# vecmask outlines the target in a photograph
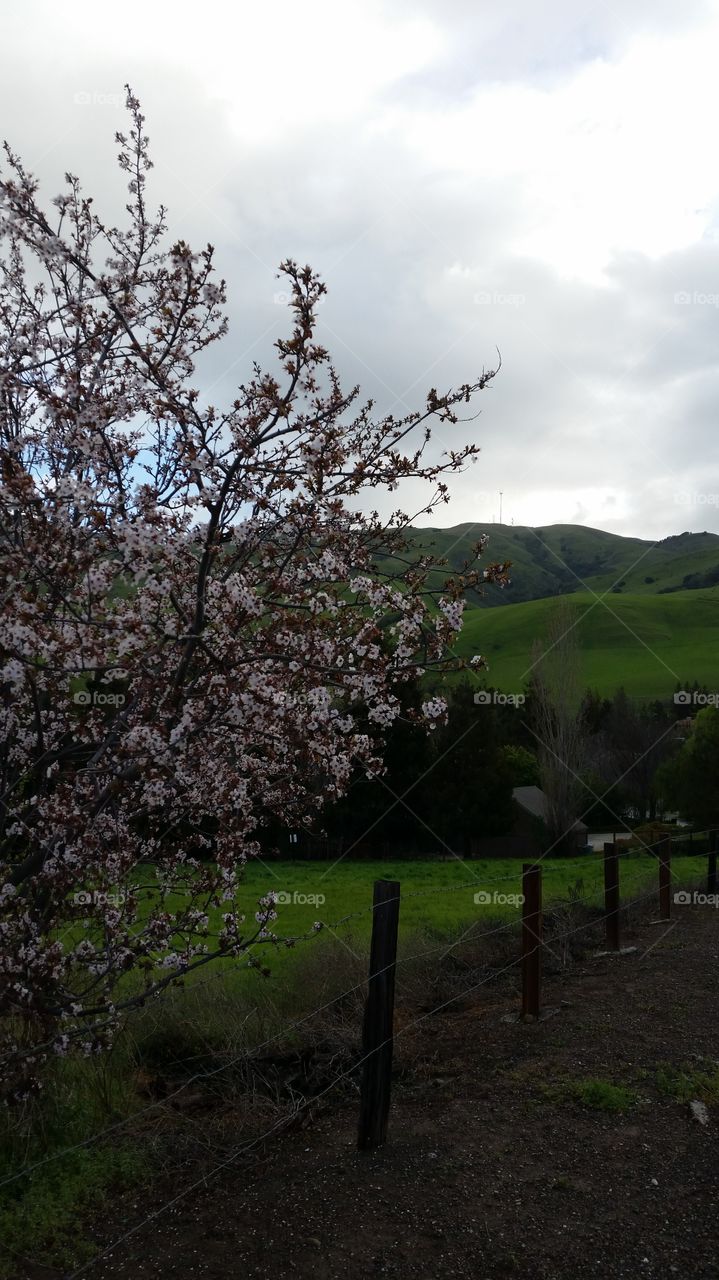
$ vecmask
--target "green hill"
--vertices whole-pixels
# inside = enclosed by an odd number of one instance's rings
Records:
[[[472,558],[472,546],[483,533],[490,538],[481,563],[512,561],[511,585],[503,590],[489,585],[483,597],[471,592],[470,602],[486,609],[559,595],[611,591],[613,595],[653,595],[700,590],[719,584],[719,535],[711,533],[681,533],[658,542],[626,537],[578,525],[554,525],[537,528],[491,524],[463,524],[447,529],[414,529],[412,536],[414,546],[448,560],[450,570],[460,570],[464,561]],[[435,571],[430,583],[439,587],[447,571]]]
[[[671,696],[677,685],[690,685],[695,681],[719,692],[719,588],[662,594],[610,593],[600,603],[585,591],[564,597],[576,612],[584,684],[608,695],[621,685],[634,696],[646,698]],[[555,601],[546,599],[517,604],[510,609],[468,609],[456,652],[466,657],[480,652],[489,662],[488,682],[508,692],[521,692],[529,676],[533,641],[541,640],[546,631],[547,616]]]

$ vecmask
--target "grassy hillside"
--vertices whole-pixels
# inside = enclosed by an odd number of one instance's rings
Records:
[[[678,534],[656,542],[622,536],[579,525],[553,525],[535,529],[520,526],[462,524],[446,529],[414,529],[411,536],[415,548],[447,560],[447,566],[430,574],[430,586],[440,588],[448,576],[473,559],[472,547],[484,533],[490,538],[481,563],[512,561],[510,586],[504,589],[489,584],[482,595],[468,591],[469,608],[457,651],[466,657],[479,652],[490,661],[489,681],[508,692],[520,692],[530,671],[532,643],[545,632],[547,611],[559,597],[570,601],[582,618],[577,630],[582,655],[584,684],[608,695],[621,685],[634,697],[665,697],[679,685],[699,683],[719,691],[719,535],[707,532]],[[385,558],[380,567],[391,572],[393,562]],[[602,605],[592,593],[607,597]]]
[[[448,560],[451,569],[458,570],[472,555],[471,547],[483,533],[490,539],[482,562],[512,561],[511,586],[503,590],[489,586],[483,599],[473,595],[472,602],[484,608],[572,593],[586,594],[588,588],[595,591],[612,591],[612,595],[653,595],[707,588],[719,583],[719,535],[707,532],[678,534],[658,542],[626,537],[578,525],[555,525],[534,529],[520,526],[462,524],[449,529],[415,529],[414,544]],[[439,585],[447,573],[438,571],[432,585]]]
[[[634,696],[650,698],[671,695],[678,681],[682,686],[697,681],[719,691],[719,588],[656,595],[635,593],[608,594],[605,603],[597,603],[586,591],[566,597],[580,618],[576,630],[579,643],[585,684],[609,695],[621,684]],[[546,632],[547,615],[554,602],[547,599],[517,604],[511,609],[469,609],[457,651],[465,657],[480,652],[490,663],[489,682],[507,691],[521,692],[531,664],[532,643]]]

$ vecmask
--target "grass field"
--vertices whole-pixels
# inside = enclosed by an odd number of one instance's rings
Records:
[[[278,936],[296,936],[311,930],[315,920],[324,923],[322,933],[301,944],[301,949],[321,949],[331,939],[366,956],[371,928],[373,882],[381,878],[400,882],[400,955],[416,946],[418,938],[447,939],[448,945],[464,933],[470,939],[490,922],[519,920],[521,912],[515,896],[521,892],[521,863],[517,860],[456,861],[342,861],[336,864],[317,862],[255,862],[248,866],[239,898],[248,917],[253,917],[258,897],[272,890],[289,896],[291,901],[278,905],[278,919],[272,927]],[[542,862],[544,906],[570,898],[600,905],[603,892],[603,862],[597,852],[576,860],[548,859]],[[293,974],[298,951],[260,943],[254,948],[258,958],[272,969],[270,984],[286,1006],[304,1002],[304,992],[296,991]],[[649,854],[629,854],[620,858],[621,892],[625,900],[640,895],[655,885],[658,865]],[[705,857],[676,859],[676,874],[683,880],[700,877],[707,871]],[[258,983],[256,975],[228,961],[235,974],[232,979],[248,991]],[[474,902],[477,893],[490,894],[489,901]],[[311,896],[322,896],[324,902],[304,901]]]
[[[621,685],[633,696],[646,698],[671,696],[679,682],[680,687],[697,682],[719,691],[719,588],[664,595],[610,594],[602,604],[586,594],[515,604],[511,609],[471,610],[466,613],[464,626],[456,648],[463,657],[481,653],[489,662],[488,682],[508,692],[522,692],[532,663],[532,645],[546,633],[548,613],[560,598],[573,607],[579,620],[575,629],[580,651],[583,684],[609,696]]]
[[[622,686],[630,696],[646,699],[669,697],[677,688],[699,683],[719,691],[719,585],[697,585],[719,579],[719,535],[707,532],[683,533],[655,543],[576,525],[555,525],[538,528],[479,523],[444,529],[413,529],[408,535],[416,550],[447,560],[447,566],[429,572],[429,584],[439,591],[450,573],[461,572],[466,561],[473,561],[472,547],[484,533],[490,538],[481,564],[511,561],[511,584],[506,590],[489,584],[481,596],[469,589],[463,628],[454,651],[464,657],[482,653],[490,663],[489,682],[506,692],[521,692],[532,664],[531,646],[545,634],[548,612],[560,601],[567,601],[581,619],[576,629],[581,653],[583,684],[609,696]],[[382,568],[391,573],[392,561],[379,559]],[[115,590],[122,593],[127,589],[118,579]],[[690,577],[695,589],[686,589]]]

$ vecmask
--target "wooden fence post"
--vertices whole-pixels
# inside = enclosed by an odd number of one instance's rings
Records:
[[[709,846],[707,880],[707,895],[715,895],[717,892],[717,840],[718,834],[716,830],[709,833]]]
[[[542,918],[541,865],[523,863],[522,891],[524,896],[522,922],[522,1015],[538,1016],[540,1008],[541,968]]]
[[[665,835],[658,841],[659,873],[659,893],[660,915],[661,919],[669,919],[671,915],[671,839],[670,835]]]
[[[615,843],[604,842],[604,877],[606,944],[608,950],[618,952],[620,948],[620,904],[618,856]]]
[[[357,1146],[362,1150],[373,1149],[386,1141],[391,1089],[395,973],[399,912],[400,882],[379,880],[374,883],[373,911],[368,990],[363,1027],[363,1060]]]

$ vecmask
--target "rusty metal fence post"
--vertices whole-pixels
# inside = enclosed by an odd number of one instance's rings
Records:
[[[717,891],[717,831],[711,831],[709,834],[709,846],[707,876],[707,895],[716,895]]]
[[[661,919],[669,919],[671,915],[671,839],[670,835],[665,835],[658,841],[659,875],[659,895],[660,915]]]
[[[522,921],[522,1015],[538,1016],[540,1008],[541,978],[542,916],[541,866],[534,864],[523,864],[522,890],[524,899]]]
[[[604,879],[606,944],[608,950],[618,952],[620,948],[620,902],[618,857],[615,842],[604,842]]]

